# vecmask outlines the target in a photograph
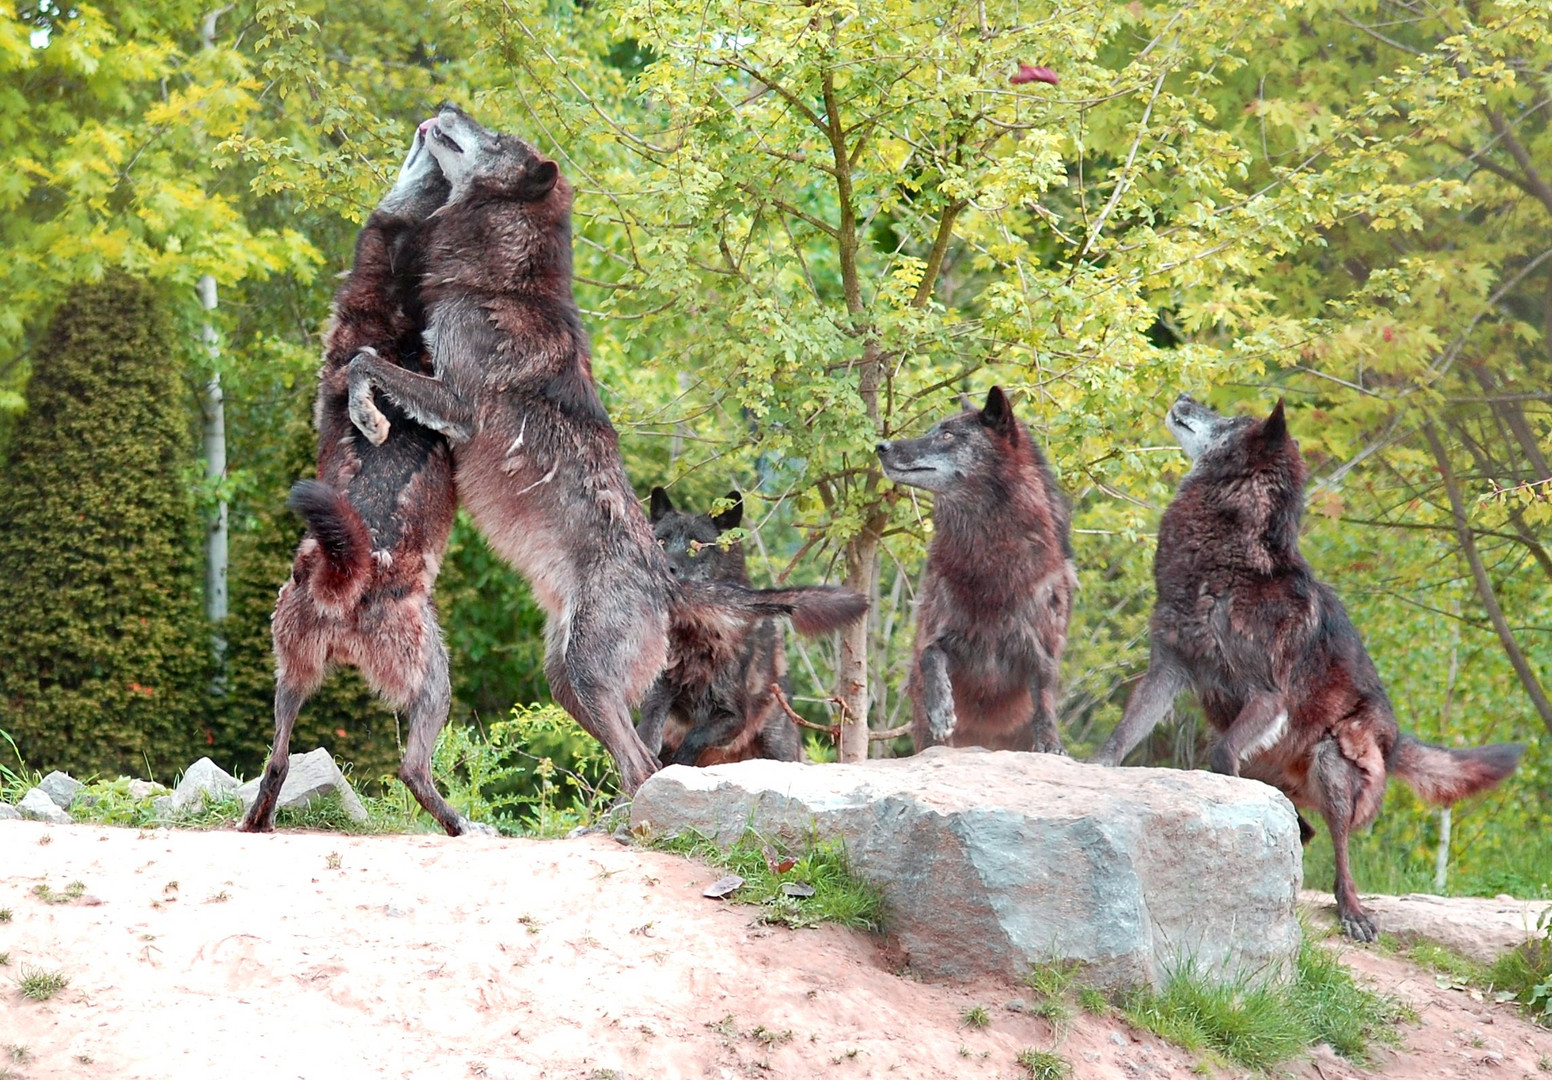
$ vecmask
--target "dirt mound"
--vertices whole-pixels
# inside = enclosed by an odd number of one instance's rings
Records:
[[[1078,1015],[1059,1033],[1047,1021],[1007,1006],[1027,1000],[1027,990],[1009,981],[930,986],[895,973],[883,948],[865,936],[832,928],[796,931],[753,924],[753,909],[709,901],[699,894],[717,872],[677,857],[629,848],[600,837],[554,842],[304,834],[262,836],[8,822],[0,826],[0,903],[13,917],[1,925],[0,1048],[25,1047],[13,1078],[267,1076],[317,1078],[437,1077],[1017,1077],[1020,1050],[1055,1048],[1084,1080],[1191,1077],[1191,1056],[1111,1020]],[[1396,959],[1353,950],[1348,959],[1367,981],[1414,1002],[1423,1024],[1405,1029],[1408,1050],[1385,1057],[1375,1074],[1388,1077],[1529,1076],[1552,1049],[1552,1037],[1520,1020],[1508,1007],[1478,1002]],[[70,985],[46,1002],[24,1000],[13,982],[28,967],[61,971]],[[1358,1071],[1327,1056],[1289,1069],[1291,1075],[1334,1080]],[[977,1005],[988,1009],[989,1028],[966,1027],[961,1014]]]

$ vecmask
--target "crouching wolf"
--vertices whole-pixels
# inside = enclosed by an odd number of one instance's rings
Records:
[[[1077,581],[1070,543],[1068,507],[1040,451],[999,387],[993,387],[980,411],[962,397],[963,412],[941,421],[919,439],[879,442],[877,450],[885,474],[894,482],[933,491],[933,536],[921,584],[916,635],[908,689],[913,705],[912,733],[917,752],[936,744],[1061,753],[1062,745],[1056,724],[1059,670]]]
[[[787,667],[782,630],[775,619],[740,625],[692,623],[670,627],[668,663],[643,700],[638,736],[666,764],[706,765],[757,758],[797,761],[803,758],[801,735],[792,719],[778,706],[776,685],[786,685]],[[654,487],[650,497],[650,516],[658,545],[665,551],[671,572],[679,582],[719,582],[746,587],[750,586],[741,545],[720,540],[721,535],[741,524],[743,505],[739,491],[729,493],[730,507],[715,516],[678,511],[663,487]],[[783,591],[793,608],[793,622],[805,635],[826,632],[853,622],[866,613],[866,599],[850,590],[810,587]]]
[[[399,367],[367,352],[356,356],[350,371],[352,421],[375,442],[386,438],[391,423],[373,402],[374,386],[415,421],[446,434],[453,445],[457,487],[466,507],[495,550],[526,577],[547,615],[545,672],[553,698],[611,752],[628,795],[660,766],[632,726],[630,711],[666,664],[671,619],[676,627],[700,626],[708,636],[757,618],[793,612],[784,590],[752,591],[721,583],[676,583],[625,475],[616,435],[593,382],[588,341],[572,291],[570,220],[572,192],[555,164],[518,139],[484,129],[456,107],[446,106],[426,126],[428,145],[452,187],[447,205],[430,220],[424,239],[426,320],[434,377]]]
[[[309,526],[273,615],[272,636],[276,660],[275,732],[273,749],[256,800],[240,826],[247,831],[270,831],[275,804],[287,774],[289,741],[299,710],[335,663],[356,665],[379,696],[408,713],[408,742],[398,775],[419,801],[452,836],[473,828],[440,797],[430,776],[431,751],[451,707],[448,662],[430,596],[456,508],[450,450],[444,436],[409,420],[385,402],[395,422],[393,437],[375,447],[357,432],[348,417],[348,364],[360,348],[369,346],[413,370],[424,363],[418,237],[428,217],[445,202],[450,189],[418,130],[395,185],[370,217],[358,237],[353,268],[338,291],[326,344],[315,413],[319,437],[317,480],[296,483],[288,504]]]
[[[1349,865],[1348,835],[1373,821],[1380,808],[1388,774],[1398,775],[1430,802],[1447,805],[1499,782],[1515,768],[1523,749],[1518,744],[1446,750],[1401,734],[1378,674],[1334,590],[1316,579],[1297,547],[1306,472],[1297,444],[1289,434],[1281,401],[1266,419],[1224,417],[1182,394],[1169,411],[1165,422],[1193,463],[1160,524],[1155,564],[1157,598],[1152,620],[1149,668],[1128,702],[1123,718],[1094,760],[1117,765],[1168,711],[1176,694],[1188,685],[1196,692],[1209,722],[1222,734],[1209,759],[1214,771],[1258,779],[1277,787],[1297,806],[1319,810],[1331,833],[1336,863],[1335,895],[1343,931],[1357,940],[1374,941],[1376,926],[1360,903]],[[1314,832],[1300,814],[1301,837],[1306,843]]]

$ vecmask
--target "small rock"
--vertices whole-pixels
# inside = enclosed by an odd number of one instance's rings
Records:
[[[18,810],[11,804],[0,802],[0,821],[9,820],[18,820],[22,817]]]
[[[406,903],[395,900],[391,900],[385,904],[384,911],[385,915],[392,918],[404,918],[411,914],[413,907]]]
[[[812,885],[805,882],[786,882],[781,885],[781,891],[784,896],[796,898],[806,898],[814,896],[816,890]]]
[[[172,795],[157,796],[152,801],[152,811],[155,818],[159,820],[166,820],[175,816],[174,799]]]
[[[345,812],[353,821],[364,822],[370,820],[367,812],[326,749],[320,747],[308,753],[290,755],[288,773],[276,804],[277,809],[289,809],[305,807],[318,797],[332,792],[337,794]],[[234,790],[246,809],[251,807],[257,796],[262,777],[257,777]]]
[[[738,874],[729,874],[714,882],[703,890],[703,896],[716,899],[722,899],[737,891],[744,883],[744,879]]]
[[[611,833],[612,838],[622,845],[628,846],[633,843],[634,839],[628,824],[622,824]]]
[[[172,810],[177,813],[197,813],[203,808],[208,795],[222,795],[236,790],[240,787],[237,780],[206,757],[202,757],[185,771],[171,799]]]
[[[127,789],[129,797],[137,801],[155,796],[167,794],[167,788],[162,784],[150,781],[135,779],[130,782]]]
[[[1082,1055],[1085,1060],[1090,1063],[1098,1063],[1102,1055],[1095,1051],[1084,1051]]]
[[[57,824],[67,824],[73,820],[56,802],[51,796],[40,787],[33,787],[16,807],[19,812],[25,818]]]
[[[44,792],[59,809],[66,810],[84,785],[67,774],[59,771],[53,771],[41,780],[37,788]]]
[[[1123,1046],[1127,1045],[1127,1040],[1118,1032],[1112,1031],[1109,1036],[1110,1041],[1115,1045],[1119,1046]]]
[[[1016,1013],[1023,1013],[1027,1011],[1027,1004],[1022,1000],[1015,999],[1005,1003],[1004,1008],[1008,1011]]]

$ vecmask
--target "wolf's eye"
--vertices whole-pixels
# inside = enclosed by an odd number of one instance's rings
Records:
[[[938,435],[938,440],[944,442],[951,442],[955,437],[954,432],[947,430],[941,430]]]

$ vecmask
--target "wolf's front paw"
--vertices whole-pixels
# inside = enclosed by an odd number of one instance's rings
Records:
[[[1376,924],[1368,914],[1360,909],[1339,911],[1339,920],[1343,933],[1348,937],[1359,942],[1372,942],[1378,940],[1378,932]]]
[[[928,727],[931,734],[936,743],[945,745],[949,744],[957,726],[957,716],[954,711],[949,710],[940,715],[928,715]]]
[[[1070,756],[1058,737],[1054,739],[1046,739],[1038,740],[1034,747],[1034,752],[1065,756]]]
[[[360,359],[354,359],[349,366],[349,415],[353,424],[370,443],[380,446],[387,439],[390,429],[390,423],[377,407],[373,399],[372,384]]]

